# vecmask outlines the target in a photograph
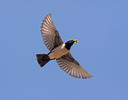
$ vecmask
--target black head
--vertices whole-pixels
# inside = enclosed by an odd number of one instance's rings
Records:
[[[74,43],[74,40],[70,40],[65,43],[65,49],[66,47],[69,51],[71,47]]]

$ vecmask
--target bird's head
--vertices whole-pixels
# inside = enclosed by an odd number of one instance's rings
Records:
[[[74,43],[76,43],[78,44],[78,40],[70,40],[65,43],[65,49],[66,47],[69,51],[71,47]]]

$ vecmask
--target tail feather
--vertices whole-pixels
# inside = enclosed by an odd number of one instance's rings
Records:
[[[49,58],[48,54],[36,54],[37,60],[41,67],[42,67],[49,62],[50,58]]]

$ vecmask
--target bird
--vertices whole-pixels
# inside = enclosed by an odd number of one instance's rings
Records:
[[[56,61],[62,70],[63,70],[70,75],[77,78],[81,78],[84,79],[92,77],[92,75],[90,74],[82,67],[81,66],[78,62],[78,61],[75,60],[71,54],[70,51],[71,48],[74,43],[78,43],[78,40],[70,40],[64,43],[61,38],[58,31],[55,26],[53,22],[51,14],[47,14],[41,25],[41,33],[44,43],[49,50],[49,53],[45,54],[36,54],[37,61],[40,66],[42,67],[46,64],[51,60],[56,60]]]

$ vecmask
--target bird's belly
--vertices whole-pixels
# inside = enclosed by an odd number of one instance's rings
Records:
[[[68,54],[66,53],[70,53],[68,52],[70,51],[65,48],[64,48],[60,50],[56,50],[50,53],[49,55],[50,59],[56,59],[62,57],[62,56]]]

